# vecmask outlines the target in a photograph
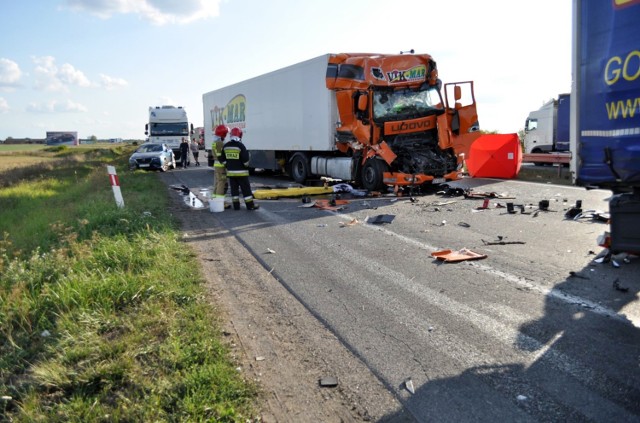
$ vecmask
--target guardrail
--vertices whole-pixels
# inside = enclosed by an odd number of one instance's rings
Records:
[[[558,176],[561,176],[562,170],[565,164],[569,164],[571,160],[572,154],[570,153],[527,153],[523,155],[522,163],[527,163],[558,164]]]

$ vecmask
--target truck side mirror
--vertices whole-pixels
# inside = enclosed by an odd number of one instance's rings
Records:
[[[149,125],[147,124],[145,124],[145,135],[148,136],[148,129]]]
[[[366,95],[360,95],[358,98],[358,100],[357,107],[359,111],[363,112],[367,110],[368,98]]]
[[[461,88],[459,85],[455,85],[457,86],[454,86],[454,98],[456,102],[462,98]]]
[[[194,127],[192,122],[190,125],[190,134],[194,134]]]

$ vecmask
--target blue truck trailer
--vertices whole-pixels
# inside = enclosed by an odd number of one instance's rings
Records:
[[[573,82],[571,100],[571,142],[573,151],[578,151],[571,160],[576,184],[583,187],[609,189],[613,194],[609,202],[611,250],[615,252],[640,252],[640,0],[573,0]]]

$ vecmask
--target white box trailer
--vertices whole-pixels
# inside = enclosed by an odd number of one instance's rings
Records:
[[[275,151],[335,151],[335,123],[338,118],[334,93],[325,86],[328,54],[203,94],[203,110],[205,133],[205,149],[210,153],[213,140],[213,131],[218,124],[226,124],[229,128],[238,127],[243,130],[243,142],[251,154],[250,167],[277,170],[282,169],[284,164],[277,160]]]

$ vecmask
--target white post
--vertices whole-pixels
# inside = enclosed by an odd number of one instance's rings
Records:
[[[122,196],[116,171],[114,166],[107,166],[109,177],[113,191],[115,200],[118,207],[120,208],[124,207],[124,201]]]

